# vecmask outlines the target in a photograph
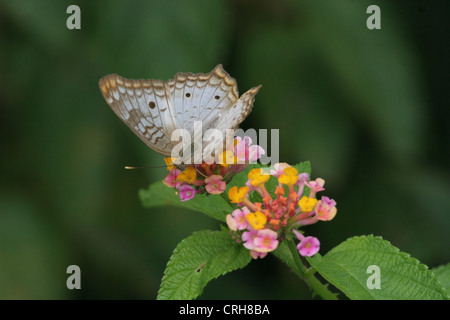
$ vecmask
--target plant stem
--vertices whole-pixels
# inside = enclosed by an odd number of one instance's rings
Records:
[[[338,300],[335,294],[334,294],[323,284],[314,276],[314,272],[310,272],[310,269],[306,268],[304,264],[303,264],[301,260],[293,239],[286,239],[290,251],[295,263],[297,267],[296,273],[307,283],[314,292],[320,296],[325,300]]]

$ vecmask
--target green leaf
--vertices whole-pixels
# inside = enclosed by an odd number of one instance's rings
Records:
[[[317,270],[323,277],[343,292],[351,299],[362,300],[373,299],[425,300],[444,299],[449,299],[447,294],[435,275],[430,271],[428,267],[406,253],[401,252],[395,247],[380,237],[370,235],[350,238],[339,245],[322,257],[307,258],[313,268]],[[380,289],[369,289],[368,285],[372,280],[373,271],[368,273],[368,267],[373,265],[378,266],[380,273]]]
[[[199,231],[180,242],[174,251],[166,267],[157,299],[164,300],[177,300],[194,299],[200,295],[209,281],[234,270],[244,267],[252,260],[248,250],[234,241],[227,231]]]
[[[438,279],[440,283],[444,288],[449,295],[450,295],[450,262],[449,264],[443,265],[432,269],[432,270],[434,274]]]
[[[169,205],[188,209],[201,212],[211,217],[220,221],[225,221],[226,214],[231,213],[233,209],[227,201],[218,195],[203,195],[197,194],[193,199],[186,201],[181,201],[178,195],[175,194],[175,189],[169,188],[161,182],[155,182],[147,189],[141,189],[139,192],[139,197],[141,200],[143,206],[148,208],[153,207]]]
[[[311,175],[311,166],[309,161],[303,161],[305,162],[297,163],[299,164],[292,166],[300,173],[309,173],[307,174]]]

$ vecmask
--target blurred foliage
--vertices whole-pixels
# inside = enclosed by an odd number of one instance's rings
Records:
[[[143,209],[138,198],[138,190],[164,177],[165,168],[125,171],[123,165],[164,166],[163,158],[149,149],[127,129],[108,107],[98,89],[98,79],[111,72],[130,78],[153,78],[167,80],[177,72],[208,72],[219,62],[236,79],[242,92],[255,85],[263,84],[252,113],[243,124],[243,128],[280,128],[280,160],[292,163],[309,160],[312,166],[312,176],[326,178],[327,193],[338,201],[339,213],[333,222],[309,227],[306,232],[321,239],[323,254],[350,236],[368,234],[380,236],[432,268],[450,261],[449,108],[449,1],[318,0],[314,1],[225,0],[219,1],[119,1],[1,0],[0,5],[0,118],[2,176],[0,190],[0,299],[155,299],[166,262],[178,242],[198,230],[219,228],[218,222],[206,216],[178,208]],[[209,283],[201,299],[298,299],[310,297],[308,289],[275,258],[269,257]],[[66,267],[73,263],[81,267],[83,289],[71,291],[66,288]],[[368,30],[366,9],[372,3],[381,7],[382,30]],[[66,9],[72,3],[81,7],[81,30],[68,30]]]

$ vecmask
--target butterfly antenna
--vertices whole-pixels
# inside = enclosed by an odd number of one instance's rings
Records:
[[[132,166],[126,166],[123,168],[129,170],[138,169],[153,168],[163,168],[166,166],[142,166],[138,167]]]
[[[197,172],[204,177],[207,178],[207,176],[200,171],[196,168],[195,167],[196,172]]]

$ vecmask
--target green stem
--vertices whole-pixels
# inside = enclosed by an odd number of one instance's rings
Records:
[[[323,284],[314,276],[314,272],[311,272],[311,269],[306,268],[302,262],[299,255],[294,242],[293,239],[286,239],[288,246],[297,268],[297,270],[294,270],[300,278],[304,280],[310,287],[314,292],[320,296],[325,300],[337,300],[336,294],[334,294]]]

